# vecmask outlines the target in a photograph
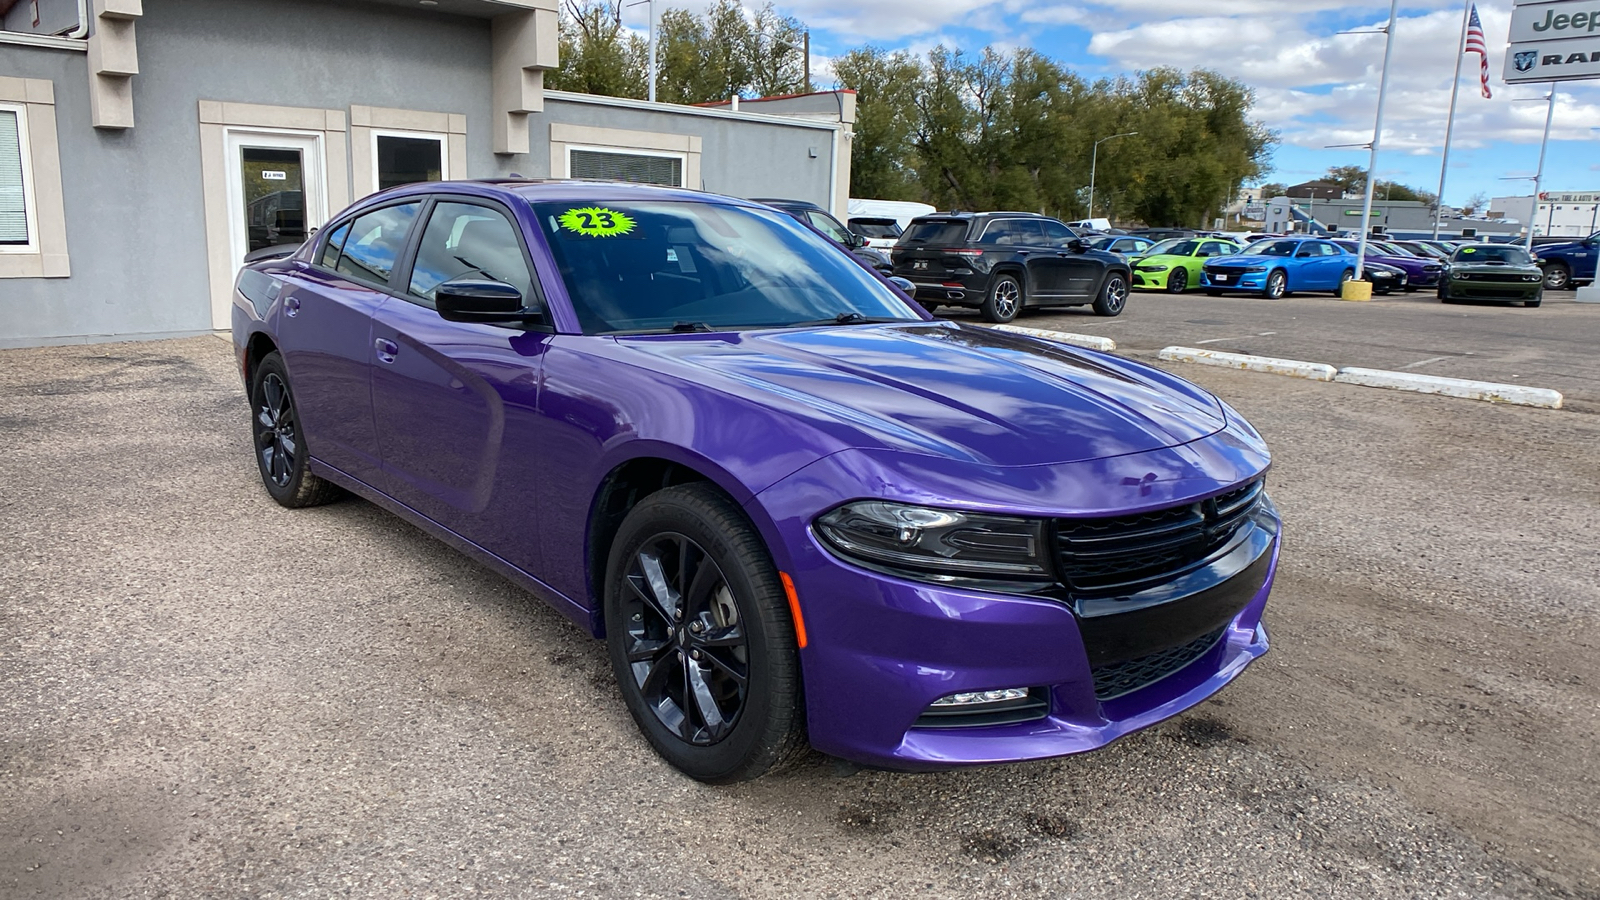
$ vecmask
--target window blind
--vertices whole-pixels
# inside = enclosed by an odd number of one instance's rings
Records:
[[[618,181],[682,187],[682,159],[677,157],[648,156],[573,149],[570,156],[570,177],[574,179]]]
[[[11,110],[0,110],[0,244],[24,245],[29,243],[22,164],[19,114]]]

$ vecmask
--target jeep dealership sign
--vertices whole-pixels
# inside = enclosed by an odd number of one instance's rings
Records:
[[[1600,0],[1516,0],[1510,30],[1504,68],[1504,80],[1510,84],[1561,81],[1600,78]]]

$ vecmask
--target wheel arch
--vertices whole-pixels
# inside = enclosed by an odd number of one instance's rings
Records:
[[[247,389],[261,360],[271,353],[278,350],[276,343],[266,332],[258,330],[251,335],[246,343],[243,364],[243,375]]]
[[[993,280],[1002,275],[1008,275],[1017,279],[1024,292],[1024,303],[1031,293],[1030,279],[1026,266],[1016,261],[1007,261],[997,264],[991,271],[991,281],[989,290],[993,290]]]
[[[775,549],[776,528],[757,504],[748,503],[755,494],[730,472],[708,459],[679,447],[638,440],[629,443],[627,453],[607,461],[605,474],[599,481],[591,497],[584,540],[584,570],[589,594],[594,603],[593,631],[597,637],[604,637],[603,617],[598,613],[602,607],[606,568],[615,538],[626,515],[647,496],[665,488],[692,483],[705,483],[721,491],[742,509],[753,525],[776,565],[781,568],[783,561]]]

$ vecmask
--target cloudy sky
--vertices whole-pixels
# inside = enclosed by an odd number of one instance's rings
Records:
[[[921,51],[938,44],[963,48],[1032,46],[1092,79],[1162,65],[1212,68],[1250,84],[1258,94],[1257,116],[1283,135],[1271,180],[1293,183],[1314,177],[1333,165],[1367,164],[1366,149],[1325,149],[1326,145],[1366,142],[1371,136],[1383,50],[1382,34],[1340,35],[1336,32],[1380,27],[1388,18],[1387,0],[862,0],[779,0],[778,8],[810,25],[817,68],[825,69],[827,56],[864,44]],[[1432,190],[1436,187],[1455,55],[1462,20],[1463,0],[1401,0],[1378,176]],[[1476,54],[1464,66],[1446,200],[1458,204],[1479,190],[1490,196],[1528,192],[1532,182],[1502,179],[1535,173],[1545,113],[1544,85],[1507,86],[1499,81],[1512,0],[1479,0],[1478,8],[1489,43],[1492,101],[1478,95]],[[1546,190],[1600,190],[1600,84],[1599,80],[1560,85],[1544,182]],[[698,0],[660,0],[670,5],[699,6]],[[644,24],[644,6],[629,11]]]

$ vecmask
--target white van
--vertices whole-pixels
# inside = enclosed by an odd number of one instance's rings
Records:
[[[1082,231],[1087,230],[1101,232],[1109,232],[1112,226],[1108,218],[1097,217],[1065,223],[1070,227],[1077,231]]]
[[[850,198],[847,205],[847,219],[862,218],[875,219],[884,218],[893,219],[901,230],[905,229],[914,218],[937,212],[937,208],[930,204],[908,201],[892,201]]]

